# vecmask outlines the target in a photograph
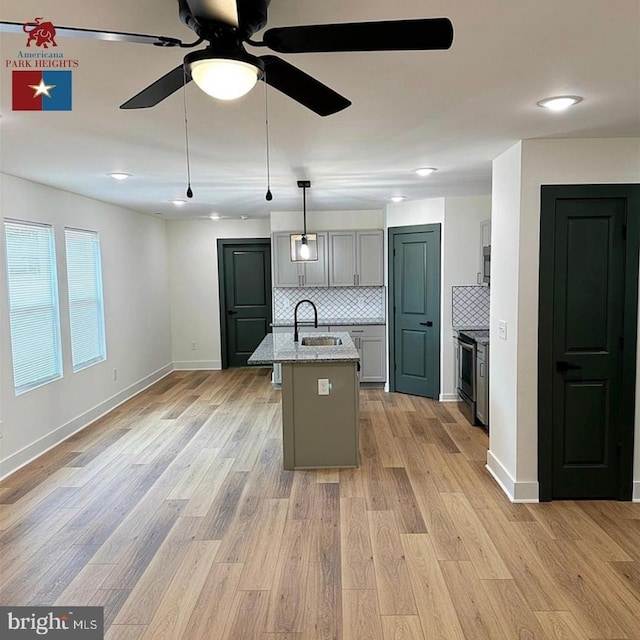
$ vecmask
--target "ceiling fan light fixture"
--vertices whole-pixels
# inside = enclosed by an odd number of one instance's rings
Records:
[[[263,63],[257,58],[248,54],[240,54],[236,57],[225,57],[206,50],[186,54],[185,63],[195,83],[202,91],[215,98],[222,100],[233,100],[241,97],[249,92],[263,74]]]
[[[537,102],[537,106],[543,107],[549,110],[558,112],[560,111],[564,111],[577,104],[583,100],[583,98],[579,96],[555,96],[553,97],[546,98]]]

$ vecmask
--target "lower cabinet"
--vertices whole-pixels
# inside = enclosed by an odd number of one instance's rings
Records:
[[[349,333],[360,356],[360,382],[378,382],[383,383],[387,381],[386,372],[386,325],[337,326],[331,325],[331,331],[343,331]]]

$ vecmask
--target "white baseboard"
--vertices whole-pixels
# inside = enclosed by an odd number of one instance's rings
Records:
[[[441,393],[439,396],[439,401],[442,402],[457,402],[458,400],[458,395],[455,393]]]
[[[173,371],[173,365],[169,364],[126,388],[61,426],[10,456],[0,461],[0,480],[14,473],[19,469],[42,455],[62,442],[85,428],[106,414],[166,376]]]
[[[487,453],[487,469],[505,493],[511,502],[518,503],[535,503],[539,502],[539,489],[538,482],[516,482],[511,475],[490,450]]]
[[[640,502],[640,481],[634,481],[633,484],[633,489],[632,498],[633,502]]]
[[[222,370],[222,364],[220,360],[210,361],[203,360],[199,361],[175,361],[173,364],[174,370],[179,371],[204,370]]]

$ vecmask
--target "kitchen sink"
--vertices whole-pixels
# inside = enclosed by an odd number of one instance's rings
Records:
[[[317,337],[303,337],[301,340],[301,346],[337,346],[342,345],[342,339],[337,337],[327,336],[321,336]]]

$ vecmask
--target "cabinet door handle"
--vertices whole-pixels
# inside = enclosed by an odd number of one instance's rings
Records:
[[[432,327],[433,326],[433,322],[432,321],[429,321],[425,322],[420,322],[419,324],[422,326]]]
[[[362,333],[365,331],[363,330],[351,330],[352,333]]]
[[[484,363],[479,363],[479,376],[481,377],[485,377],[484,367],[485,367]]]
[[[353,281],[355,287],[357,284],[357,277],[355,273],[353,276]]]

